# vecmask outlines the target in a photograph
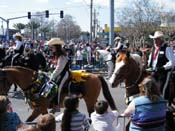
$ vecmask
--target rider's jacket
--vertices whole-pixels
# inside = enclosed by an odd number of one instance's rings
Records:
[[[165,54],[167,46],[167,44],[164,44],[164,45],[160,47],[159,54],[158,55],[156,67],[161,67],[167,63],[168,61],[168,60]],[[155,45],[152,50],[151,58],[151,62],[149,63],[149,67],[152,67],[153,61],[153,57],[155,50]]]
[[[14,49],[15,53],[19,53],[20,55],[23,54],[24,48],[24,46],[22,42],[18,40],[16,40],[15,43],[16,43],[15,50]]]
[[[156,58],[154,60],[153,58],[155,50],[155,48],[154,46],[148,60],[148,67],[150,67],[154,70],[156,70],[157,67],[164,67],[166,71],[167,70],[170,69],[175,66],[175,58],[173,50],[169,47],[168,48],[167,44],[163,44],[160,48],[158,52],[158,54]]]
[[[52,74],[51,77],[51,79],[57,81],[66,74],[67,71],[68,73],[69,69],[69,64],[67,56],[63,56],[63,55],[59,57],[57,61],[55,69]]]
[[[141,97],[136,98],[133,100],[135,105],[135,112],[131,117],[132,122],[130,128],[132,129],[139,128],[137,129],[146,128],[159,128],[164,125],[166,116],[166,102],[162,97],[158,98],[161,99],[157,102],[152,102],[148,97],[144,96],[139,96]]]

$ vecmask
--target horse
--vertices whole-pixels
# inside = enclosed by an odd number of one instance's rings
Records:
[[[132,97],[137,97],[139,95],[140,91],[138,87],[139,83],[147,76],[151,74],[149,73],[144,70],[142,70],[142,68],[138,62],[132,57],[131,57],[129,52],[128,51],[125,53],[121,53],[117,59],[116,61],[115,68],[115,69],[112,75],[109,80],[109,83],[113,89],[114,88],[116,87],[122,82],[124,82],[126,91],[126,104],[130,104],[128,103],[134,98]]]
[[[15,66],[19,65],[17,66],[21,66],[29,68],[34,70],[45,69],[46,67],[46,60],[44,56],[43,57],[42,53],[39,52],[33,53],[34,52],[27,54],[29,55],[24,55],[24,54],[19,57],[18,58],[17,60],[13,62],[13,65]],[[3,63],[2,67],[7,66],[11,66],[12,64],[12,60],[13,54],[10,54],[3,59]]]
[[[130,56],[129,52],[126,53],[122,53],[117,59],[116,65],[113,74],[109,80],[109,83],[113,89],[114,88],[116,87],[122,82],[124,82],[126,91],[126,104],[129,104],[133,99],[134,98],[139,96],[142,95],[143,90],[140,85],[144,78],[148,77],[148,76],[153,74],[147,71],[143,68],[140,68],[140,67],[136,61],[131,57]],[[166,122],[167,126],[166,128],[171,130],[172,129],[174,128],[173,120],[173,112],[171,106],[168,106],[167,111],[167,117]],[[171,102],[172,97],[174,98],[173,90],[172,93],[170,90],[169,94],[170,98],[169,99]],[[171,89],[175,87],[171,85],[172,83],[172,81],[170,81],[169,89]],[[173,127],[173,128],[169,128],[169,127]]]
[[[36,79],[39,73],[35,71],[28,68],[16,66],[12,66],[14,67],[6,67],[0,70],[0,94],[3,95],[1,94],[7,95],[12,83],[17,83],[24,93],[25,97],[27,93],[28,92],[34,89],[30,86],[36,81]],[[108,87],[108,85],[103,77],[100,75],[88,73],[87,72],[88,76],[84,79],[83,86],[84,88],[86,93],[82,96],[86,104],[88,113],[90,114],[91,113],[94,111],[94,105],[96,102],[100,93],[101,88],[105,98],[108,102],[111,108],[112,109],[116,109],[116,107]],[[37,100],[32,100],[30,105],[33,110],[32,114],[27,118],[26,122],[32,121],[36,118],[41,114],[45,114],[48,113],[47,108],[48,110],[51,102],[51,100],[41,96],[39,96]],[[69,95],[70,92],[61,92],[60,108],[62,106],[63,100],[65,96]]]

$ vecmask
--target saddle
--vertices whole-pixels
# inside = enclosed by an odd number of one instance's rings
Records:
[[[67,85],[64,85],[68,88],[64,88],[63,91],[65,93],[78,95],[77,96],[83,97],[86,93],[86,91],[84,87],[84,83],[86,82],[88,76],[89,78],[90,74],[85,70],[74,70],[76,71],[71,71],[70,76],[70,78],[68,82],[67,81]]]

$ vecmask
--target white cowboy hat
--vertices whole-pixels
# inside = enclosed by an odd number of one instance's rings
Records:
[[[45,44],[48,45],[64,45],[65,44],[64,41],[59,38],[52,38]]]
[[[153,39],[160,38],[164,37],[164,36],[163,32],[159,31],[157,31],[154,33],[154,37],[153,35],[149,35],[149,37]]]
[[[122,39],[118,36],[116,37],[115,37],[114,41],[119,40],[120,40]]]
[[[20,38],[24,37],[18,32],[19,33],[15,33],[13,36],[14,38],[17,37],[22,37]]]

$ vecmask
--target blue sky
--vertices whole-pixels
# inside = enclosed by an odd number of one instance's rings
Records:
[[[59,13],[60,10],[64,10],[64,13],[73,16],[74,19],[84,32],[85,31],[89,31],[90,29],[90,0],[0,0],[0,17],[2,17],[6,19],[15,17],[19,16],[23,16],[27,15],[28,10],[32,13],[39,11],[42,11],[49,10],[50,13]],[[99,21],[101,26],[104,27],[104,24],[109,24],[109,1],[111,0],[94,0],[94,6],[96,10],[98,13],[97,17]],[[135,0],[114,0],[115,2],[115,9],[120,9],[132,3]],[[167,8],[174,8],[175,6],[175,0],[153,0],[155,1],[160,3],[160,2]],[[18,23],[20,22],[25,24],[29,21],[28,20],[27,18],[22,18],[24,19],[21,19],[10,21],[10,26],[11,28],[14,23]],[[56,16],[48,18],[51,19],[60,20],[59,16]],[[6,23],[3,23],[4,27],[6,27]],[[1,25],[2,21],[0,19],[0,27]]]

